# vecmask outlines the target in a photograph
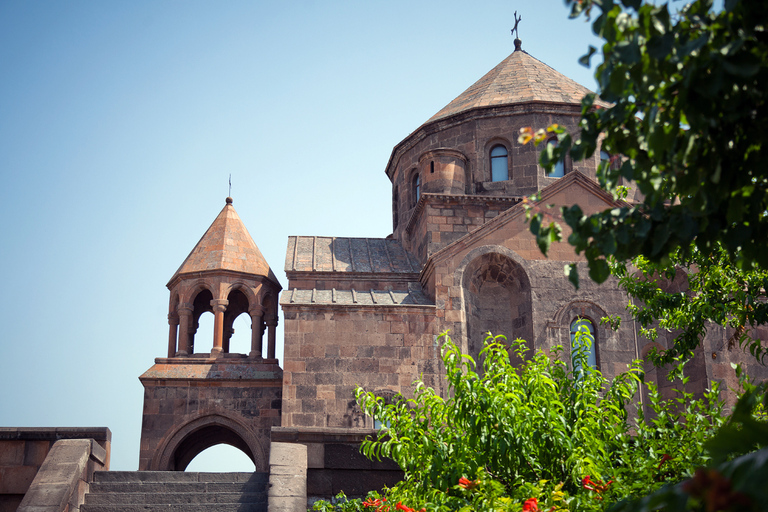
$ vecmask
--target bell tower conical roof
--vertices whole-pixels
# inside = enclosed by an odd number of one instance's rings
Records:
[[[516,41],[516,50],[490,71],[428,120],[426,124],[458,114],[480,108],[535,102],[579,104],[584,96],[593,92],[523,51]],[[596,100],[595,105],[608,106],[604,101]]]
[[[232,205],[232,199],[228,197],[225,206],[170,280],[169,285],[181,275],[206,271],[227,270],[265,277],[279,285],[278,281],[267,262],[252,238]]]

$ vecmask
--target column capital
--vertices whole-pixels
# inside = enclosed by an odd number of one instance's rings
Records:
[[[180,303],[177,308],[177,310],[180,315],[183,314],[191,314],[194,310],[194,308],[192,304],[188,303]]]
[[[274,327],[278,325],[278,318],[276,317],[272,318],[269,318],[265,319],[265,323],[267,326]]]
[[[251,316],[259,316],[257,317],[263,316],[263,315],[265,311],[264,307],[263,307],[259,305],[255,305],[250,307],[248,311]]]
[[[229,303],[229,301],[224,299],[214,299],[210,301],[210,305],[212,306],[214,313],[219,312],[224,312]]]
[[[179,323],[179,316],[176,312],[172,312],[168,314],[168,321],[169,325],[174,326],[178,325]]]

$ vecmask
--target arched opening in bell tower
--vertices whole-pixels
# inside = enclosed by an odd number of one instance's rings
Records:
[[[231,353],[248,354],[251,349],[251,321],[249,313],[250,301],[244,292],[238,288],[228,293],[226,310],[224,314],[223,353]]]
[[[211,304],[213,296],[210,290],[206,289],[202,289],[195,297],[193,303],[193,312],[192,317],[193,327],[190,334],[189,350],[189,354],[193,354],[198,350],[207,351],[208,343],[212,344],[213,336],[213,310]],[[202,320],[202,329],[201,326],[201,318],[204,313],[212,313]]]
[[[237,354],[249,354],[251,347],[251,330],[252,322],[250,316],[246,313],[242,313],[234,319],[231,325],[232,333],[225,348],[225,352]]]

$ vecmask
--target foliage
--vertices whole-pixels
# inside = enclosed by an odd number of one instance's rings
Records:
[[[655,386],[648,386],[654,416],[646,419],[641,410],[632,411],[642,374],[636,363],[610,383],[586,363],[586,342],[577,343],[574,365],[561,361],[562,349],[556,347],[551,356],[541,350],[531,355],[521,339],[506,346],[501,336],[487,339],[482,370],[477,372],[473,359],[463,353],[443,334],[443,359],[449,385],[449,398],[443,398],[419,381],[415,382],[414,397],[387,404],[379,397],[359,389],[355,392],[362,409],[386,425],[378,439],[365,441],[361,449],[370,458],[390,457],[405,471],[405,480],[386,492],[391,503],[433,510],[604,510],[606,504],[626,497],[639,496],[664,484],[693,475],[694,468],[709,461],[702,444],[723,421],[716,387],[699,401],[681,389],[674,401],[661,400]],[[510,351],[520,363],[517,368],[510,363]],[[577,375],[570,368],[575,366],[583,368]]]
[[[563,218],[572,231],[567,241],[587,257],[591,278],[602,283],[609,275],[606,255],[623,262],[642,254],[649,261],[667,263],[675,252],[687,260],[694,245],[703,256],[718,256],[718,242],[739,269],[768,268],[768,252],[762,249],[768,234],[768,153],[761,148],[768,135],[768,65],[768,3],[761,0],[725,0],[723,10],[713,10],[713,0],[694,0],[672,13],[668,2],[655,5],[636,0],[565,0],[573,17],[594,16],[593,31],[603,40],[602,59],[595,72],[601,99],[612,104],[607,108],[596,107],[594,94],[583,99],[581,130],[578,140],[559,126],[549,127],[560,142],[543,150],[540,162],[551,169],[556,161],[569,157],[575,161],[590,158],[599,147],[617,157],[600,165],[597,178],[604,189],[616,194],[622,179],[636,185],[643,197],[641,202],[586,215],[578,205],[562,209]],[[559,235],[558,228],[539,211],[530,226],[544,248]],[[573,266],[567,270],[575,284],[579,279]],[[588,65],[595,47],[581,61]],[[532,140],[531,133],[523,133],[521,141]]]
[[[661,355],[657,355],[656,363],[666,363],[678,356],[688,357],[713,324],[734,329],[730,344],[738,343],[748,348],[752,355],[762,361],[767,349],[749,328],[768,322],[768,304],[763,297],[768,285],[768,271],[760,269],[747,271],[737,269],[724,248],[717,243],[709,254],[704,254],[695,246],[671,251],[669,265],[661,264],[638,255],[629,268],[626,263],[608,259],[612,274],[618,278],[619,284],[634,300],[626,307],[641,326],[641,334],[654,341],[660,329],[679,332],[672,345]],[[664,290],[679,274],[685,274],[683,286],[672,290]]]
[[[356,512],[363,509],[363,501],[358,498],[349,500],[343,491],[335,496],[335,499],[330,502],[323,500],[318,500],[313,505],[312,510],[316,512]]]
[[[744,391],[726,425],[711,439],[705,444],[717,465],[712,467],[698,469],[692,478],[677,484],[670,484],[639,499],[622,501],[611,507],[610,512],[649,512],[657,510],[681,511],[688,510],[707,512],[719,510],[760,511],[768,510],[768,455],[768,420],[765,415],[768,405],[768,382],[755,386],[737,369]]]

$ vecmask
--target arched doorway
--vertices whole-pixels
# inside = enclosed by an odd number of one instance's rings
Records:
[[[208,448],[195,456],[185,469],[186,472],[212,472],[216,473],[221,472],[255,472],[255,467],[253,461],[242,451],[229,445],[221,443]]]
[[[241,451],[253,461],[256,472],[267,472],[267,462],[265,453],[255,434],[238,422],[225,416],[216,414],[201,417],[187,423],[176,430],[156,453],[152,460],[151,469],[163,471],[184,471],[192,460],[198,455],[209,448],[217,445],[224,444],[231,446]]]

